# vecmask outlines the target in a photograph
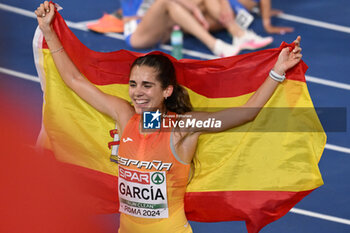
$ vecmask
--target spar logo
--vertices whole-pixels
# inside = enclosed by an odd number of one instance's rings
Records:
[[[158,185],[163,183],[165,179],[164,175],[163,174],[159,172],[156,172],[152,174],[151,178],[153,183]]]
[[[146,129],[160,129],[161,127],[161,114],[158,109],[156,112],[152,111],[147,111],[143,112],[143,128]]]

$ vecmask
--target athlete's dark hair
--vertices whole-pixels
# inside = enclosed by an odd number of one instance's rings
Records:
[[[186,90],[181,86],[177,83],[175,69],[172,63],[169,58],[163,55],[159,54],[151,54],[139,57],[138,57],[131,66],[131,70],[136,66],[140,66],[145,65],[154,68],[157,73],[157,80],[160,81],[162,88],[164,89],[171,85],[173,86],[173,92],[171,96],[167,98],[164,102],[167,110],[180,114],[191,111],[192,110],[192,106],[190,102],[189,96]]]

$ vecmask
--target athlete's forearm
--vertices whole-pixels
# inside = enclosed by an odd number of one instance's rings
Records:
[[[79,79],[83,78],[81,74],[77,68],[71,60],[65,51],[56,33],[52,28],[51,25],[50,27],[43,29],[41,29],[45,38],[47,44],[51,52],[54,62],[59,73],[66,85],[72,88],[73,83],[72,83],[74,79]]]
[[[253,118],[258,114],[262,107],[266,104],[273,94],[277,87],[279,83],[268,76],[264,82],[257,90],[249,99],[244,106],[244,107],[248,108],[252,108],[253,110],[251,113]]]
[[[77,95],[88,103],[93,107],[99,111],[108,115],[115,120],[119,120],[118,110],[116,106],[118,106],[121,108],[125,106],[125,101],[113,96],[110,96],[102,92],[88,81],[80,72],[69,57],[63,48],[61,43],[54,30],[50,27],[42,30],[57,69],[61,77],[65,84],[73,90]]]
[[[269,77],[267,77],[263,84],[259,88],[249,99],[246,104],[240,107],[235,107],[212,113],[208,113],[207,116],[213,118],[222,122],[221,128],[213,128],[207,129],[204,131],[211,132],[218,132],[230,129],[248,122],[254,120],[254,119],[273,94],[276,89],[278,85],[278,82],[274,80]]]

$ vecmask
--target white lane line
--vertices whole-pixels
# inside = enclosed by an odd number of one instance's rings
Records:
[[[333,87],[348,90],[350,90],[350,84],[342,83],[334,81],[323,79],[315,77],[309,76],[307,74],[306,79],[306,81],[319,84]]]
[[[342,32],[346,33],[350,33],[350,27],[343,26],[320,21],[306,18],[292,15],[283,13],[277,16],[279,18],[291,21],[314,26],[328,29]]]
[[[86,26],[85,24],[73,23],[75,22],[68,21],[64,21],[67,23],[68,27],[75,29],[76,29],[84,31],[89,31],[89,30]]]
[[[4,10],[18,14],[32,18],[36,19],[36,14],[35,16],[34,10],[32,11],[25,10],[17,7],[15,7],[0,3],[0,9]],[[66,21],[67,25],[69,26],[77,29],[84,30],[83,24],[79,24],[68,21]],[[87,29],[86,30],[87,32]]]
[[[40,83],[40,81],[38,77],[36,76],[31,75],[16,71],[8,69],[1,67],[0,68],[0,73],[2,73],[13,76],[19,78]]]
[[[36,18],[36,16],[34,12],[37,9],[33,9],[33,11],[30,11],[15,7],[0,3],[0,9],[8,11],[19,14],[25,16],[33,18],[37,19]]]
[[[213,59],[220,58],[216,56],[211,54],[208,54],[196,51],[185,49],[182,50],[183,54],[185,54],[193,57],[197,57],[205,59]],[[164,50],[170,51],[172,50],[172,46],[163,44],[159,46]]]
[[[85,25],[93,23],[97,23],[99,19],[94,19],[96,20],[92,20],[82,21],[76,22],[76,23]]]
[[[334,222],[343,224],[350,225],[350,220],[342,218],[332,216],[318,213],[310,211],[300,209],[296,208],[292,208],[290,211],[290,212],[298,214],[307,216],[321,219]]]
[[[330,144],[326,144],[325,149],[331,150],[344,153],[350,154],[350,148],[343,147],[335,145]]]
[[[108,37],[117,39],[122,40],[124,40],[124,35],[123,34],[115,33],[105,33],[107,34],[103,34]]]

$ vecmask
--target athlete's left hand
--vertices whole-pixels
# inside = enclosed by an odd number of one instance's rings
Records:
[[[282,49],[282,50],[279,55],[278,59],[273,69],[276,72],[281,75],[282,75],[288,70],[296,65],[300,61],[302,57],[300,44],[301,38],[299,35],[294,42],[295,46],[294,48],[291,52],[289,47]]]

